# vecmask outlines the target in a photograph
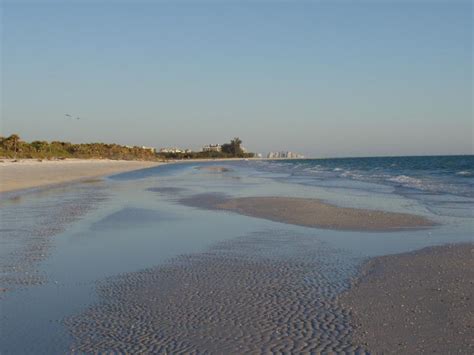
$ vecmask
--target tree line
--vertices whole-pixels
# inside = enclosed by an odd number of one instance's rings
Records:
[[[55,141],[50,142],[44,141],[33,141],[29,143],[21,140],[17,134],[13,134],[8,137],[0,137],[0,157],[4,158],[23,159],[33,158],[40,159],[49,159],[56,158],[60,159],[69,158],[92,159],[92,158],[103,159],[126,160],[156,160],[157,156],[153,151],[139,147],[129,147],[116,144],[96,143],[73,144],[69,142]]]
[[[253,153],[246,152],[241,148],[242,141],[237,137],[229,142],[221,145],[221,151],[206,151],[194,152],[168,153],[156,153],[164,159],[176,160],[189,159],[211,159],[234,158],[252,158],[256,155]]]
[[[178,153],[157,153],[151,150],[136,146],[132,147],[115,144],[97,143],[90,143],[74,144],[69,142],[55,141],[50,142],[37,140],[30,142],[24,142],[17,134],[13,134],[7,137],[0,137],[0,158],[21,159],[63,159],[68,158],[91,159],[136,160],[200,159],[239,158],[250,158],[254,157],[254,153],[248,153],[243,150],[241,145],[242,141],[238,138],[234,138],[228,143],[221,145],[221,151],[209,151]]]

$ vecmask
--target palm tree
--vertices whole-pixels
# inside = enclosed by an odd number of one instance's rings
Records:
[[[12,134],[7,138],[3,140],[3,143],[6,149],[10,151],[13,150],[14,154],[14,159],[16,159],[18,147],[18,142],[19,144],[20,139],[19,135],[15,134]]]
[[[236,137],[232,140],[231,141],[231,150],[233,155],[236,156],[241,154],[242,152],[241,145],[242,141],[237,137]]]

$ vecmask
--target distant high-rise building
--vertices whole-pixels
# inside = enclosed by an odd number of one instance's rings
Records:
[[[305,157],[302,154],[296,153],[289,151],[281,151],[279,152],[272,152],[268,153],[267,158],[270,159],[301,159]]]

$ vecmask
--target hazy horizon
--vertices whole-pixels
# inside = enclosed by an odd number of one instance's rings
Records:
[[[133,3],[110,1],[97,4],[73,1],[67,4],[40,1],[33,3],[2,4],[2,85],[1,136],[17,132],[25,140],[58,140],[76,142],[101,142],[160,147],[176,146],[196,150],[209,143],[223,143],[238,135],[250,151],[265,153],[271,151],[290,150],[311,157],[335,157],[473,154],[472,89],[472,3],[468,1],[422,1],[294,2],[186,2]],[[65,114],[80,116],[80,120],[65,118]]]

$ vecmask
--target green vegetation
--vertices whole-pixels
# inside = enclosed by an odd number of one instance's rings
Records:
[[[254,157],[254,153],[248,153],[243,150],[241,146],[242,142],[239,138],[235,138],[228,143],[221,145],[221,151],[210,151],[179,153],[156,153],[152,150],[139,147],[131,147],[114,144],[97,143],[75,144],[68,142],[54,141],[50,142],[44,141],[34,141],[30,143],[21,140],[18,134],[13,134],[8,137],[0,137],[0,158],[25,159],[62,159],[69,158],[92,159],[135,160],[182,159],[208,159],[231,158],[250,158]]]
[[[139,147],[128,147],[115,144],[96,143],[78,144],[73,144],[69,142],[65,142],[55,141],[51,142],[43,141],[34,141],[30,143],[22,141],[17,134],[13,134],[8,137],[0,137],[0,157],[4,158],[25,159],[29,158],[44,159],[50,159],[55,158],[59,159],[72,158],[90,159],[94,158],[101,159],[128,160],[157,160],[156,152]]]
[[[234,158],[252,158],[256,155],[253,153],[248,153],[243,150],[241,146],[242,142],[237,136],[236,138],[232,139],[230,143],[223,144],[221,147],[221,151],[205,151],[197,152],[175,153],[158,153],[156,154],[164,159],[182,160],[180,159],[211,159]]]
[[[241,147],[241,145],[242,141],[237,137],[236,137],[229,143],[223,144],[222,147],[222,153],[235,157],[244,157],[245,153]]]

